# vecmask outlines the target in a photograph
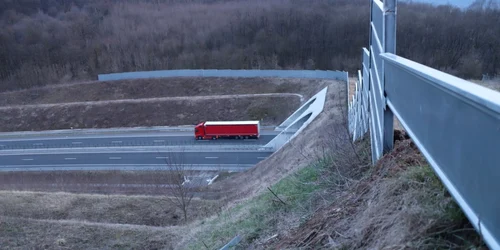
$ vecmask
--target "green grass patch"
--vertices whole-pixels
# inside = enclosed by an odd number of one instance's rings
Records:
[[[302,169],[281,180],[270,188],[275,194],[268,190],[256,197],[250,200],[236,206],[233,209],[223,212],[219,217],[205,223],[206,227],[203,232],[197,235],[195,242],[188,246],[189,249],[206,249],[205,245],[212,249],[221,247],[238,234],[242,236],[242,240],[237,246],[242,247],[247,246],[259,238],[274,234],[277,228],[278,224],[287,218],[299,218],[310,213],[309,208],[314,192],[320,188],[319,180],[320,168],[324,163],[318,162]],[[304,215],[296,217],[297,214]]]
[[[484,247],[484,243],[474,229],[460,207],[451,196],[445,187],[429,165],[410,167],[403,175],[411,189],[418,191],[415,196],[425,211],[423,215],[429,219],[435,221],[434,226],[430,227],[423,237],[415,242],[419,249],[430,249],[439,246],[447,248],[465,247],[462,249],[474,249]]]

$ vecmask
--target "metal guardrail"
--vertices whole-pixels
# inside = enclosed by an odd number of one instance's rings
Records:
[[[182,69],[180,70],[167,70],[149,71],[127,72],[120,73],[100,74],[98,76],[98,81],[107,81],[114,80],[133,79],[156,78],[173,77],[269,77],[292,78],[330,79],[344,80],[348,78],[348,72],[340,71],[307,70],[251,70],[209,69],[205,70],[201,69]]]
[[[370,44],[369,51],[363,49],[363,74],[359,76],[355,97],[349,104],[349,128],[355,141],[368,131],[364,125],[369,120],[373,163],[393,147],[393,113],[413,140],[486,243],[492,249],[500,249],[500,197],[497,192],[500,188],[500,153],[500,93],[395,55],[396,0],[371,0]]]

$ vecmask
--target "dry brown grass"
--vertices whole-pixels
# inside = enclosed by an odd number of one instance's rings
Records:
[[[7,191],[0,191],[0,215],[9,217],[24,218],[44,220],[64,220],[94,222],[100,223],[125,224],[155,226],[167,226],[178,225],[183,222],[183,213],[165,196],[136,196],[83,194],[59,193]],[[213,214],[217,209],[217,204],[209,201],[202,201],[198,199],[193,199],[191,205],[188,209],[188,220],[192,221],[199,217],[204,217]]]
[[[171,228],[160,228],[143,226],[91,223],[79,221],[63,221],[37,220],[21,218],[15,218],[0,216],[0,240],[3,249],[115,249],[174,249],[173,246],[182,234],[181,230],[175,227]]]
[[[0,131],[16,131],[85,128],[133,127],[138,126],[170,126],[196,124],[204,120],[241,120],[254,119],[261,120],[263,125],[277,124],[287,118],[300,104],[300,98],[296,96],[291,97],[287,96],[283,97],[278,96],[270,97],[266,96],[248,97],[238,98],[225,98],[182,100],[158,100],[152,99],[140,101],[126,101],[71,105],[71,104],[48,107],[23,107],[0,110]]]
[[[328,80],[312,79],[257,78],[228,78],[209,77],[205,78],[199,77],[179,77],[175,78],[142,79],[79,83],[59,85],[54,85],[38,88],[0,93],[0,106],[46,104],[97,101],[152,98],[166,97],[197,96],[224,95],[249,94],[276,93],[296,93],[311,96],[325,85]]]
[[[335,81],[319,80],[264,78],[187,78],[153,79],[104,82],[94,82],[45,87],[36,89],[3,93],[1,95],[0,105],[9,105],[0,107],[0,131],[48,130],[53,129],[123,127],[145,126],[170,126],[196,124],[203,120],[261,120],[264,125],[275,125],[281,122],[297,108],[305,98],[310,97],[326,85]]]
[[[296,229],[288,236],[284,236],[278,242],[271,244],[277,248],[290,248],[299,247],[307,249],[328,248],[355,249],[433,249],[437,248],[456,249],[466,249],[473,247],[484,248],[484,244],[481,240],[460,209],[446,191],[416,147],[406,136],[396,136],[403,141],[397,141],[395,148],[391,153],[383,157],[374,168],[368,168],[364,178],[351,180],[348,188],[333,189],[339,194],[327,207],[321,209],[304,224]]]

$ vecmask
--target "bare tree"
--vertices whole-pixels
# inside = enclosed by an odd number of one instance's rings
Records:
[[[169,200],[172,202],[182,211],[184,220],[186,223],[188,219],[188,210],[194,195],[190,190],[188,177],[190,172],[189,165],[185,164],[184,156],[183,152],[170,152],[165,159],[168,170],[172,173],[168,175],[170,187],[171,195],[168,195]]]

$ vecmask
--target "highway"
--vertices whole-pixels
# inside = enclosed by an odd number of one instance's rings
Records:
[[[10,138],[4,139],[0,137],[0,150],[13,149],[59,148],[74,148],[97,147],[143,146],[161,146],[184,145],[264,145],[275,137],[278,132],[272,131],[264,131],[259,139],[237,140],[228,140],[222,139],[213,141],[209,140],[198,141],[194,139],[193,133],[187,132],[172,132],[159,134],[141,134],[129,135],[125,134],[119,135],[82,135],[61,137],[56,136],[36,137]]]
[[[257,150],[273,139],[279,133],[271,129],[263,130],[259,139],[239,140],[209,140],[199,141],[195,140],[192,131],[179,131],[171,130],[159,131],[127,130],[118,130],[111,133],[104,130],[93,131],[92,133],[85,132],[72,133],[66,131],[62,133],[53,132],[41,133],[6,133],[0,134],[0,171],[43,171],[66,170],[142,170],[167,169],[173,164],[182,165],[185,170],[216,170],[243,171],[268,157],[273,151]]]
[[[185,152],[179,153],[145,152],[127,152],[123,153],[76,153],[54,154],[34,154],[0,155],[1,168],[48,166],[56,168],[70,165],[74,167],[93,165],[114,165],[118,166],[163,165],[166,167],[179,164],[186,165],[219,165],[223,164],[236,165],[254,165],[269,156],[272,152]]]

